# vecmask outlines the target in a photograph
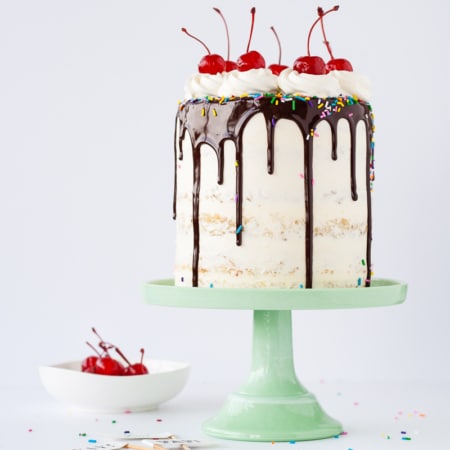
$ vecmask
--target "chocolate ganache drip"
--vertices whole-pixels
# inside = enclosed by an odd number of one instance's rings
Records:
[[[313,196],[312,183],[314,131],[318,124],[324,120],[330,125],[332,140],[330,152],[330,159],[337,160],[337,126],[340,119],[348,121],[350,133],[350,185],[352,200],[358,201],[358,189],[356,181],[356,127],[361,120],[365,123],[367,132],[366,177],[367,207],[368,207],[366,264],[367,268],[366,286],[370,285],[371,249],[371,175],[373,167],[373,120],[370,104],[347,97],[335,97],[323,99],[292,96],[283,97],[271,94],[255,97],[251,96],[225,100],[213,98],[188,100],[181,105],[176,117],[178,131],[175,135],[175,171],[173,217],[176,218],[177,175],[177,159],[183,160],[183,141],[187,132],[192,145],[194,172],[193,191],[193,275],[192,286],[198,286],[198,265],[200,250],[199,215],[199,202],[201,175],[200,147],[206,143],[215,151],[217,158],[217,184],[223,184],[224,156],[224,144],[228,139],[234,143],[236,151],[236,245],[242,245],[243,176],[244,176],[242,139],[245,126],[256,113],[263,113],[267,130],[267,173],[274,174],[274,142],[275,126],[278,120],[287,119],[295,122],[301,131],[304,143],[305,232],[306,288],[312,288],[313,232]]]

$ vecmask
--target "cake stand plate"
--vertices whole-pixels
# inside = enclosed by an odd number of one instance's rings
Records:
[[[308,310],[358,308],[394,305],[404,302],[407,290],[407,284],[392,280],[374,279],[370,288],[339,289],[241,289],[176,287],[172,280],[160,280],[145,284],[145,298],[148,303],[155,305],[196,308],[221,309],[253,309],[253,340],[251,372],[247,380],[235,393],[230,395],[219,412],[203,424],[205,434],[220,438],[248,441],[294,441],[320,439],[340,435],[343,426],[324,412],[314,395],[307,391],[298,380],[294,369],[292,339],[292,310]]]
[[[397,281],[385,279],[374,279],[370,288],[361,287],[352,289],[348,288],[318,289],[266,289],[202,288],[175,287],[172,279],[154,281],[145,285],[145,295],[147,302],[156,305],[178,307],[212,309],[274,310],[309,310],[375,307],[387,306],[402,303],[406,298],[407,285]]]

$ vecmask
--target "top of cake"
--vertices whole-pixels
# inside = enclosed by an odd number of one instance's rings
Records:
[[[198,66],[199,71],[188,79],[185,84],[184,100],[204,98],[213,98],[226,99],[262,93],[268,93],[283,96],[293,96],[327,98],[332,97],[351,97],[355,100],[370,102],[371,88],[368,78],[353,71],[353,67],[348,60],[341,58],[335,58],[325,34],[324,17],[331,12],[337,11],[338,5],[326,11],[319,7],[317,11],[318,16],[309,31],[307,42],[307,55],[297,58],[291,68],[281,64],[281,45],[275,29],[271,27],[278,42],[280,52],[278,64],[272,64],[267,67],[264,57],[258,52],[250,49],[255,16],[255,8],[251,8],[251,28],[246,52],[234,61],[229,60],[229,40],[227,24],[220,10],[213,8],[223,19],[227,33],[228,43],[228,54],[226,60],[218,54],[212,54],[206,44],[183,28],[183,32],[203,45],[208,53],[201,60]],[[310,39],[315,26],[320,23],[324,42],[331,59],[327,63],[319,56],[312,56],[310,52]]]

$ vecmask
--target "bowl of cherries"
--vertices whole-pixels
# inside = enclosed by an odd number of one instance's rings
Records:
[[[136,361],[130,360],[117,346],[103,340],[94,328],[91,329],[99,341],[97,346],[87,343],[93,353],[82,360],[70,361],[54,365],[39,367],[39,373],[42,384],[49,394],[56,399],[76,409],[108,413],[133,412],[145,411],[157,408],[162,403],[174,398],[184,387],[187,381],[190,367],[188,363],[173,361],[148,359],[144,359],[144,349],[140,349],[140,358]]]

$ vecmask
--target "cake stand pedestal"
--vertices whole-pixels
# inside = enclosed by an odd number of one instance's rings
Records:
[[[253,342],[251,371],[247,380],[238,391],[230,395],[219,412],[204,423],[203,430],[206,434],[220,438],[248,441],[295,441],[319,439],[335,436],[342,432],[342,425],[325,413],[314,396],[304,388],[298,380],[294,368],[292,342],[292,310],[310,310],[376,307],[400,304],[406,299],[407,285],[393,280],[374,279],[370,288],[304,289],[220,289],[175,287],[172,280],[160,280],[145,284],[145,298],[148,303],[163,306],[217,309],[253,309]]]

